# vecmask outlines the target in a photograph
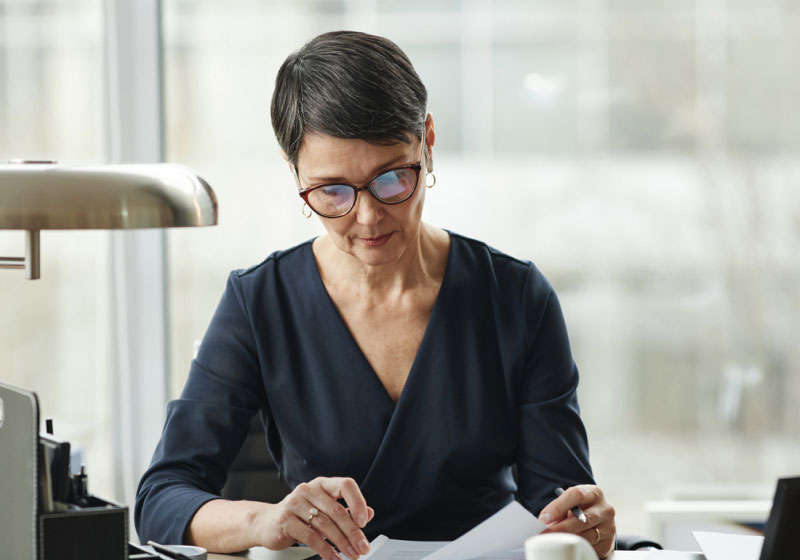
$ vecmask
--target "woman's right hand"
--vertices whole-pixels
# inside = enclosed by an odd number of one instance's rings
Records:
[[[319,477],[309,482],[300,484],[280,502],[264,512],[263,518],[256,521],[253,526],[256,533],[255,540],[267,548],[274,550],[284,549],[296,543],[304,544],[314,550],[325,560],[336,560],[340,558],[329,542],[352,560],[369,552],[369,544],[361,529],[373,518],[374,512],[367,504],[356,482],[350,478],[335,478]],[[338,502],[342,498],[348,508]]]

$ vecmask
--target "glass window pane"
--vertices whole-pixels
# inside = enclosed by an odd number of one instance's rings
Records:
[[[494,145],[495,151],[501,154],[559,153],[575,151],[577,142],[576,131],[577,119],[575,99],[576,77],[576,50],[573,44],[538,44],[502,43],[494,46],[492,83],[495,130]]]
[[[72,441],[73,449],[81,448],[92,477],[92,492],[105,497],[114,497],[109,405],[111,392],[111,342],[109,236],[106,231],[44,231],[41,235],[41,280],[26,281],[22,271],[0,269],[0,353],[3,357],[2,381],[37,391],[43,418],[54,418],[56,436]],[[65,163],[103,162],[104,154],[102,3],[98,0],[67,0],[58,2],[6,0],[0,6],[0,159],[53,159]],[[21,257],[24,252],[24,233],[0,230],[0,255]]]
[[[618,526],[628,532],[648,531],[642,504],[689,484],[724,493],[747,484],[771,491],[775,477],[800,462],[800,451],[792,440],[799,417],[800,356],[791,335],[800,329],[800,268],[796,265],[800,213],[793,187],[800,175],[792,156],[800,147],[800,120],[793,106],[800,90],[795,64],[800,47],[800,9],[787,3],[742,0],[711,10],[696,0],[525,1],[398,3],[232,2],[224,6],[198,0],[166,1],[168,158],[193,165],[212,182],[220,198],[220,226],[202,231],[169,231],[173,394],[183,386],[194,341],[200,339],[221,294],[228,271],[259,262],[268,254],[322,232],[315,219],[303,220],[292,176],[278,155],[267,108],[276,70],[288,53],[319,32],[350,27],[385,35],[405,49],[428,88],[437,128],[436,188],[425,194],[428,221],[486,241],[511,254],[534,260],[552,281],[561,297],[582,379],[581,394],[596,474],[619,513]]]
[[[609,82],[617,95],[609,108],[609,148],[616,151],[664,151],[691,152],[695,147],[695,127],[697,123],[696,102],[697,96],[695,46],[693,42],[671,41],[630,40],[614,42],[609,45]]]

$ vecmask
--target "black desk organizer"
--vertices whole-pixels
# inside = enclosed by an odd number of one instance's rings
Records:
[[[128,560],[128,508],[90,495],[83,506],[71,504],[69,510],[61,512],[38,513],[38,560]]]
[[[44,466],[40,456],[39,415],[38,400],[35,393],[0,382],[0,559],[19,560],[128,560],[128,508],[90,495],[74,498],[65,511],[44,512],[40,506],[42,489],[39,483]]]

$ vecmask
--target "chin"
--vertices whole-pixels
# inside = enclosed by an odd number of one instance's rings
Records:
[[[371,248],[367,249],[359,248],[351,252],[352,255],[364,264],[371,266],[378,266],[391,264],[397,261],[399,256],[395,250],[380,248]]]
[[[350,254],[366,265],[375,266],[379,266],[394,263],[400,258],[403,252],[402,248],[398,245],[398,239],[393,237],[386,244],[375,247],[370,247],[366,246],[359,240],[355,240],[350,243]]]

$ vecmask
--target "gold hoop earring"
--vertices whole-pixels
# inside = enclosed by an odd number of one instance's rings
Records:
[[[301,211],[303,215],[306,219],[310,219],[312,215],[312,211],[308,205],[308,204],[304,202],[303,206],[301,210]],[[308,210],[308,212],[305,211]]]
[[[429,189],[434,187],[436,183],[436,177],[434,173],[433,172],[429,172],[426,176],[426,183],[425,187]],[[432,183],[428,184],[428,177],[430,177],[433,179]]]

